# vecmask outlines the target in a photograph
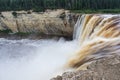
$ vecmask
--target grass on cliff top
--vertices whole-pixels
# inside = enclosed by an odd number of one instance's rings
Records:
[[[102,13],[111,14],[109,13],[114,14],[119,14],[120,13],[120,9],[105,9],[93,10],[87,9],[89,10],[71,10],[71,12],[78,13],[84,13],[88,14],[93,13]]]

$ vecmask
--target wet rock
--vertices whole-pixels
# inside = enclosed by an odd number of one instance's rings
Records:
[[[60,76],[55,77],[57,78],[50,79],[53,80],[62,80],[62,77]]]
[[[68,72],[64,73],[61,77],[62,77],[62,80],[120,80],[120,55],[109,55],[111,56],[107,56],[99,59],[92,62],[88,65],[87,70],[80,70],[73,72]],[[55,80],[59,80],[56,78],[52,79]]]

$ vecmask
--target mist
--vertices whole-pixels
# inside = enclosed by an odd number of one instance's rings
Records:
[[[64,66],[67,60],[73,52],[74,53],[78,48],[78,43],[75,41],[66,41],[62,38],[59,40],[29,40],[25,39],[21,40],[10,40],[2,39],[1,37],[0,42],[0,80],[48,80],[54,76],[55,76],[62,73],[64,69]]]

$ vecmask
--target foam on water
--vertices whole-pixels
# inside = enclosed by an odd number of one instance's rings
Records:
[[[58,73],[62,72],[63,65],[64,65],[70,54],[75,52],[78,47],[76,42],[74,41],[66,41],[63,39],[58,40],[60,41],[52,40],[12,40],[0,39],[0,80],[48,80]]]

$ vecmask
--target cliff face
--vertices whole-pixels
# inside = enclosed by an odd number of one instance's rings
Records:
[[[73,27],[77,18],[78,17],[73,14],[69,13],[69,11],[63,10],[59,10],[49,11],[49,10],[47,11],[42,13],[38,12],[39,13],[35,12],[27,12],[23,11],[15,12],[1,12],[0,17],[0,29],[1,31],[6,30],[10,30],[13,32],[11,33],[16,33],[20,32],[25,33],[33,33],[49,35],[62,36],[72,36],[73,32]]]

